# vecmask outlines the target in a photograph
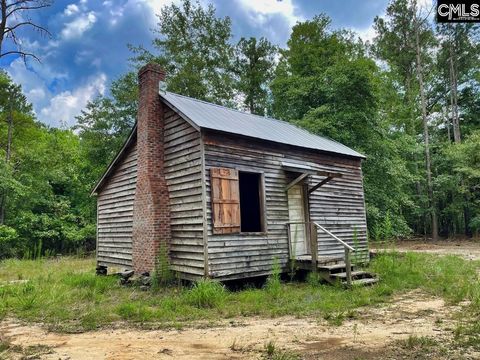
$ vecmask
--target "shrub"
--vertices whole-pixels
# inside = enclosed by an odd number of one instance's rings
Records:
[[[203,279],[194,283],[191,289],[186,292],[185,299],[188,304],[194,306],[198,308],[213,308],[217,307],[223,303],[226,297],[227,292],[224,286],[219,282],[208,279]]]
[[[281,268],[278,259],[275,258],[272,267],[272,272],[268,278],[266,283],[265,288],[270,294],[270,295],[274,297],[278,297],[280,295],[281,291],[281,279],[280,281]]]
[[[0,259],[16,256],[19,249],[19,238],[17,233],[15,229],[5,225],[0,225]]]
[[[480,216],[475,216],[477,217],[472,218],[469,223],[469,227],[472,232],[475,236],[475,237],[479,237],[480,229]]]
[[[155,267],[154,271],[152,275],[152,288],[157,289],[173,283],[175,276],[173,272],[170,267],[168,252],[167,247],[163,244],[160,245],[158,256],[155,263]]]

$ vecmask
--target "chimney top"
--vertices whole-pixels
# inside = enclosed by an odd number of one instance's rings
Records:
[[[145,65],[138,71],[138,75],[139,79],[146,73],[149,72],[153,72],[159,74],[161,78],[164,78],[166,73],[160,65],[156,63],[150,62]]]

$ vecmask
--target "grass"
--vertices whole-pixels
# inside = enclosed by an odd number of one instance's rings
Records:
[[[248,288],[241,291],[231,292],[219,283],[212,281],[201,281],[190,287],[162,287],[152,291],[141,291],[138,287],[120,287],[117,278],[96,276],[94,259],[63,258],[59,260],[5,260],[0,263],[0,317],[11,316],[31,322],[41,322],[53,330],[69,332],[89,330],[121,321],[146,327],[179,327],[197,320],[212,322],[222,319],[243,316],[277,317],[284,315],[305,316],[328,320],[333,324],[340,324],[344,319],[355,317],[358,308],[387,301],[393,294],[419,288],[431,294],[442,297],[450,303],[458,303],[464,300],[469,300],[467,311],[473,315],[469,318],[478,320],[480,312],[480,285],[478,278],[479,262],[466,261],[456,256],[437,257],[432,255],[411,253],[403,254],[389,253],[378,256],[371,264],[371,269],[380,275],[382,282],[372,287],[347,290],[317,283],[317,279],[311,278],[308,283],[289,282],[283,284],[277,276],[270,279],[264,288]],[[456,331],[457,340],[466,344],[478,343],[480,331],[478,324],[463,320]],[[29,281],[10,283],[17,280]]]
[[[290,351],[279,349],[273,341],[270,341],[264,345],[264,349],[263,356],[264,359],[273,360],[299,360],[300,358],[298,355]]]

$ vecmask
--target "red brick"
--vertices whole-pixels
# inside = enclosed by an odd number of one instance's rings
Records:
[[[168,249],[170,237],[170,218],[168,189],[164,174],[164,109],[159,94],[159,82],[165,79],[165,73],[158,64],[148,64],[139,70],[138,76],[139,80],[139,98],[137,122],[137,149],[138,153],[137,172],[137,180],[133,216],[133,242],[132,246],[133,266],[135,273],[152,272],[161,243]]]

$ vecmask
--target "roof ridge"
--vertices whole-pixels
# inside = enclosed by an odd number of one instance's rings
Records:
[[[166,93],[168,93],[172,95],[182,97],[193,101],[200,102],[205,104],[214,106],[222,108],[228,110],[237,112],[243,114],[257,117],[263,119],[267,119],[284,123],[296,126],[295,125],[287,121],[270,117],[266,116],[262,116],[260,115],[247,112],[238,109],[232,108],[230,108],[226,106],[194,98],[184,95],[171,92],[167,91]]]

